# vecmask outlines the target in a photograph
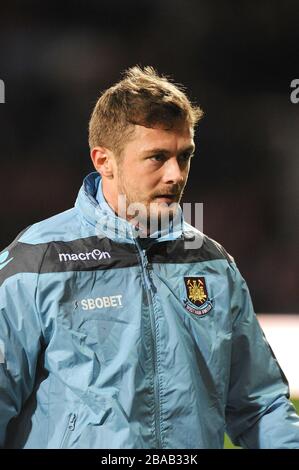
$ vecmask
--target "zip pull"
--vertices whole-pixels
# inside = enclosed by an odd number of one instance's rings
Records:
[[[150,290],[155,293],[156,293],[156,288],[153,282],[151,274],[151,264],[148,259],[146,252],[146,250],[142,250],[142,254],[143,254],[142,258],[143,266],[145,273],[145,281],[148,288]]]
[[[76,414],[72,413],[70,416],[68,425],[68,429],[72,431],[75,429],[75,425],[77,417]]]
[[[146,251],[145,249],[142,250],[143,256],[143,263],[145,268],[147,268],[149,263],[148,260],[147,256]]]
[[[143,248],[141,257],[142,259],[142,264],[144,271],[144,277],[146,285],[148,290],[151,290],[151,280],[149,275],[148,266],[148,260],[146,254],[146,250],[144,249]]]

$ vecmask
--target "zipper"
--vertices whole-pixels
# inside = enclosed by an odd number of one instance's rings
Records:
[[[142,271],[142,276],[146,291],[149,307],[151,328],[152,332],[151,339],[152,337],[152,343],[151,345],[153,361],[154,388],[155,402],[155,429],[157,440],[157,449],[162,448],[161,438],[160,419],[160,407],[159,384],[159,380],[157,366],[157,347],[156,343],[155,322],[155,315],[153,305],[153,299],[151,290],[152,288],[152,281],[150,275],[149,268],[149,264],[145,249],[142,250],[139,245],[137,240],[134,240],[139,253],[141,259]]]
[[[71,413],[69,417],[68,424],[61,443],[60,448],[65,448],[67,443],[68,443],[71,433],[71,432],[75,430],[75,427],[77,416],[75,413]]]

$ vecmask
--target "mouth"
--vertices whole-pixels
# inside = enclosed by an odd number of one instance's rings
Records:
[[[176,194],[161,194],[154,197],[154,202],[170,204],[178,201],[178,195]]]

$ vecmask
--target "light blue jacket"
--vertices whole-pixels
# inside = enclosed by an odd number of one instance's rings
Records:
[[[85,179],[74,208],[30,227],[0,255],[0,446],[18,448],[222,448],[225,430],[236,444],[249,448],[299,448],[299,419],[288,399],[288,384],[256,320],[247,287],[232,259],[220,245],[202,234],[186,223],[174,225],[171,235],[162,235],[157,239],[139,239],[134,236],[132,225],[118,218],[104,203],[99,206],[95,198],[100,179],[99,175],[93,173]]]

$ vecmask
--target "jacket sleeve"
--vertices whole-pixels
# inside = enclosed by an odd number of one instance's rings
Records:
[[[255,315],[247,285],[233,262],[231,266],[232,274],[232,312],[233,318],[231,371],[226,412],[227,433],[235,444],[248,449],[261,448],[299,448],[299,418],[292,404],[289,400],[289,390],[287,381],[260,327]]]
[[[23,405],[33,390],[37,360],[40,348],[41,329],[37,313],[35,308],[36,274],[19,272],[13,264],[19,261],[13,256],[11,262],[0,271],[0,448],[5,446],[7,427],[11,419],[19,414]]]

